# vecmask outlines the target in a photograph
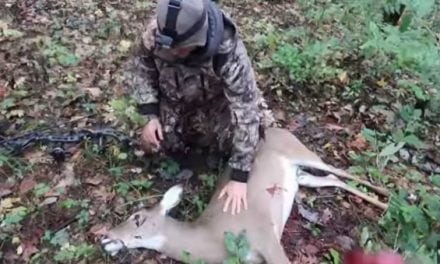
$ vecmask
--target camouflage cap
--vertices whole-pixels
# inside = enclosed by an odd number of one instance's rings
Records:
[[[196,46],[203,46],[206,44],[208,31],[208,0],[158,0],[157,11],[157,18],[158,28],[161,33],[169,36],[169,30],[173,31],[178,35],[177,39],[174,37],[175,46],[181,47]],[[172,20],[172,16],[171,12],[176,12],[177,14],[175,21],[175,27],[170,20]]]

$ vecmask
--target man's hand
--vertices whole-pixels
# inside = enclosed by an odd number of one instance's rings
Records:
[[[247,183],[244,183],[230,180],[225,186],[220,193],[218,199],[221,199],[224,195],[228,195],[224,206],[223,212],[227,212],[230,204],[232,205],[232,215],[239,214],[241,210],[241,205],[243,201],[245,211],[248,208],[247,203]]]
[[[142,131],[142,142],[147,148],[151,148],[150,150],[153,151],[157,151],[158,148],[160,148],[160,141],[164,140],[163,139],[163,136],[162,127],[160,123],[159,119],[155,118],[149,121],[144,127]]]

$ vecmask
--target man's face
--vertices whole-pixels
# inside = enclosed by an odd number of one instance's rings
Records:
[[[170,49],[171,54],[179,58],[184,58],[188,56],[196,47],[185,47],[181,48],[177,47],[173,49]]]

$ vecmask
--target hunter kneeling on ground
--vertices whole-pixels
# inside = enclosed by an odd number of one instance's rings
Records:
[[[231,206],[232,214],[239,213],[242,206],[246,209],[247,178],[253,162],[257,144],[262,136],[261,130],[273,124],[273,118],[257,86],[254,72],[247,51],[235,25],[227,15],[212,0],[159,0],[155,15],[151,18],[145,30],[140,37],[139,46],[131,63],[127,80],[139,107],[139,111],[145,118],[146,124],[142,132],[142,141],[147,150],[154,152],[160,150],[171,153],[185,153],[190,145],[209,147],[226,154],[231,171],[230,181],[225,187],[218,198],[226,197],[224,208],[225,213]]]

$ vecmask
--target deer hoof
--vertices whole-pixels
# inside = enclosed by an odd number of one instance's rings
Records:
[[[115,256],[119,251],[125,248],[125,247],[124,243],[120,240],[113,240],[108,238],[104,238],[101,242],[102,245],[105,251],[109,253],[111,256]]]

